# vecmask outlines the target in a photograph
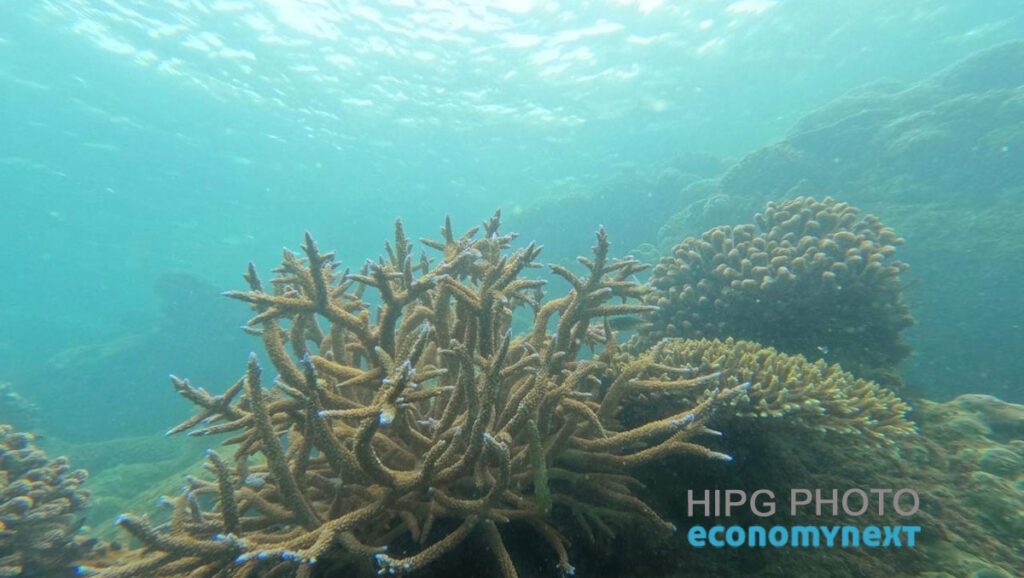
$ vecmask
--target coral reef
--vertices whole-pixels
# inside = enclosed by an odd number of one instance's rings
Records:
[[[839,364],[859,376],[890,384],[899,382],[894,368],[910,351],[900,340],[900,331],[913,324],[908,307],[902,302],[900,274],[906,265],[891,258],[903,240],[872,215],[862,216],[855,207],[826,198],[823,202],[803,197],[786,202],[768,204],[763,214],[755,215],[756,225],[716,227],[698,238],[684,239],[654,268],[649,283],[653,290],[644,296],[644,302],[659,308],[645,316],[652,324],[639,332],[633,347],[642,348],[666,337],[701,338],[732,337],[756,341],[784,351]]]
[[[985,391],[1013,401],[1024,401],[1018,378],[1024,371],[1024,361],[1017,353],[1024,347],[1024,301],[1014,298],[1013,290],[1024,282],[1024,260],[1017,258],[1024,238],[1024,213],[1020,201],[1024,174],[1024,64],[1024,41],[1015,41],[980,51],[917,83],[875,83],[858,88],[802,117],[782,140],[749,154],[698,195],[702,200],[670,217],[659,233],[659,247],[664,253],[678,240],[711,228],[699,215],[714,205],[717,224],[738,224],[765,203],[805,195],[832,195],[879,215],[911,242],[899,251],[902,259],[915,265],[906,296],[914,302],[914,316],[922,329],[904,335],[917,353],[904,367],[903,376],[908,383],[925,384],[927,396],[952,397],[963,392],[963,384],[985,382]],[[950,283],[951,274],[964,282]]]
[[[616,417],[623,402],[641,391],[703,388],[721,375],[683,376],[689,371],[656,363],[657,349],[634,356],[621,356],[607,318],[651,310],[636,301],[646,289],[630,278],[646,266],[632,259],[610,260],[605,232],[599,231],[592,259],[579,259],[590,275],[581,277],[556,264],[550,268],[572,288],[562,297],[544,300],[541,281],[521,276],[538,259],[539,246],[509,250],[514,235],[501,235],[497,215],[458,238],[447,221],[442,241],[422,240],[442,255],[435,263],[424,254],[417,260],[399,222],[385,258],[368,262],[359,273],[339,272],[332,253],[322,254],[307,234],[301,257],[288,251],[268,287],[251,264],[246,278],[251,290],[228,295],[251,304],[256,313],[246,328],[261,336],[265,353],[279,376],[269,390],[256,354],[251,355],[245,375],[219,396],[175,377],[175,388],[201,411],[168,433],[192,430],[192,435],[230,434],[231,459],[209,450],[206,461],[213,479],[188,478],[184,492],[173,500],[170,523],[158,527],[142,516],[124,515],[117,522],[144,546],[102,573],[103,577],[205,575],[327,575],[344,569],[358,574],[375,562],[380,572],[391,574],[422,570],[471,539],[486,545],[493,573],[515,577],[517,569],[506,543],[506,533],[527,531],[549,549],[547,574],[572,574],[565,536],[570,530],[597,539],[625,528],[664,533],[674,528],[641,499],[632,468],[678,454],[729,459],[697,442],[711,409],[742,393],[743,387],[713,388],[700,403],[677,414],[624,428]],[[508,330],[515,308],[533,310],[533,329],[520,337]]]
[[[954,493],[963,515],[980,528],[957,528],[963,522],[954,518],[943,520],[950,532],[956,535],[955,544],[958,548],[970,548],[965,542],[974,542],[1003,554],[994,559],[1013,560],[1011,552],[1024,550],[1024,439],[1020,436],[1024,429],[1024,406],[1004,402],[990,396],[968,394],[945,403],[937,403],[924,400],[919,404],[923,431],[927,433],[929,442],[942,450],[942,460],[935,460],[933,467],[940,466],[950,483],[936,488],[942,493],[935,498],[948,502]]]
[[[663,366],[686,367],[699,374],[721,373],[722,386],[735,387],[744,383],[750,384],[741,393],[730,398],[729,411],[719,411],[710,422],[717,428],[732,432],[734,420],[750,418],[785,418],[786,423],[813,431],[835,434],[853,434],[861,441],[890,446],[916,430],[906,416],[911,408],[891,391],[872,382],[857,378],[837,365],[828,365],[823,361],[810,362],[798,355],[788,355],[750,341],[729,340],[667,340],[654,349],[654,360]],[[637,413],[636,408],[646,406],[639,414],[673,412],[700,404],[705,392],[690,390],[639,397],[631,403],[631,413]]]
[[[898,229],[908,241],[900,250],[900,258],[913,264],[906,293],[918,325],[905,334],[915,353],[902,370],[906,383],[925,385],[926,398],[948,399],[965,392],[965,384],[971,384],[971,390],[984,392],[1015,403],[1024,402],[1024,389],[1020,385],[1020,377],[1024,372],[1024,358],[1018,354],[1024,349],[1024,301],[1015,297],[1024,280],[1024,228],[1024,204],[1018,200],[1005,204],[984,204],[966,208],[948,202],[892,208],[886,211],[886,223]],[[963,282],[950,283],[951,274]]]
[[[1024,41],[1016,41],[979,52],[916,84],[876,83],[860,87],[801,118],[782,141],[752,153],[728,170],[720,181],[720,193],[778,198],[803,181],[820,190],[859,202],[883,197],[898,187],[900,200],[930,201],[937,197],[972,205],[980,195],[988,200],[1018,191],[1024,175],[1021,144],[1024,137],[1024,107],[1019,79],[1024,75]]]
[[[792,548],[783,552],[752,548],[694,549],[686,543],[683,522],[657,556],[631,556],[622,562],[622,571],[611,575],[711,576],[823,576],[838,577],[891,576],[895,578],[1010,577],[1024,573],[1024,444],[1019,436],[1024,429],[1024,406],[1007,403],[989,396],[965,395],[944,404],[918,399],[912,413],[920,433],[888,437],[892,443],[881,445],[872,436],[820,434],[801,422],[800,409],[789,419],[750,419],[721,410],[708,423],[726,432],[716,447],[734,457],[732,463],[697,464],[683,456],[637,472],[638,478],[650,487],[676,489],[660,493],[650,502],[667,517],[695,524],[723,523],[721,518],[688,517],[685,490],[728,488],[747,490],[771,489],[780,497],[793,488],[911,488],[920,495],[920,510],[912,516],[880,515],[873,509],[858,518],[841,514],[825,523],[864,525],[917,525],[922,528],[915,548]],[[795,516],[781,507],[770,523],[783,525],[820,524],[824,521],[810,509]],[[729,523],[740,525],[765,524],[765,520],[745,511],[731,517]],[[663,398],[640,401],[648,412],[672,398]],[[783,369],[762,372],[762,380],[783,379]],[[709,353],[723,346],[706,348]],[[674,411],[679,404],[661,411]]]
[[[787,450],[809,464],[830,464],[830,470],[817,466],[807,483],[835,483],[836,478],[846,483],[874,487],[906,487],[916,489],[920,495],[921,509],[916,516],[906,521],[922,526],[922,540],[917,549],[919,574],[907,571],[907,575],[936,576],[928,572],[947,571],[946,576],[1020,576],[1024,570],[1024,516],[1024,441],[1018,435],[1024,428],[1024,407],[986,396],[966,395],[944,403],[921,400],[915,403],[914,415],[921,435],[903,438],[898,442],[899,459],[871,452],[851,452],[848,447],[800,444]]]
[[[89,494],[80,487],[87,477],[85,470],[71,470],[67,458],[62,457],[51,460],[34,443],[34,436],[16,431],[8,425],[0,425],[0,576],[16,576],[50,578],[75,575],[76,561],[88,553],[94,543],[79,536],[79,530],[84,520],[82,516]]]

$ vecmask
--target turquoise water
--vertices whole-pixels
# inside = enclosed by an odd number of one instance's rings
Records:
[[[661,235],[671,216],[724,192],[739,200],[721,214],[708,209],[678,230],[693,236],[716,224],[740,223],[805,176],[795,172],[779,177],[786,187],[763,191],[721,176],[777,142],[793,143],[825,173],[838,172],[839,156],[811,137],[836,127],[829,104],[855,90],[877,96],[898,85],[900,119],[943,114],[961,94],[980,95],[983,90],[943,84],[934,76],[968,56],[1024,37],[1024,5],[1014,0],[971,1],[613,0],[574,3],[525,0],[352,2],[321,0],[115,1],[0,2],[0,357],[0,383],[9,382],[37,413],[33,427],[60,440],[87,441],[161,433],[190,413],[168,385],[167,373],[186,375],[216,392],[233,382],[254,342],[239,330],[250,311],[218,294],[245,286],[241,276],[250,260],[267,273],[279,260],[282,247],[298,248],[306,230],[353,268],[379,255],[397,217],[413,237],[432,236],[448,214],[462,230],[502,208],[506,229],[547,246],[542,261],[566,262],[589,249],[597,226],[607,225],[617,256],[629,252],[655,260],[676,242]],[[863,194],[847,179],[819,189],[876,213],[907,238],[907,301],[919,324],[906,334],[916,353],[902,368],[908,393],[940,399],[975,391],[1022,403],[1020,380],[1024,307],[1015,288],[1024,277],[1015,249],[1024,230],[1002,207],[1019,204],[1019,174],[1008,159],[979,171],[999,186],[970,188],[975,176],[901,189],[886,185]],[[1024,148],[1015,111],[977,141],[1014,160]],[[1023,66],[1017,54],[989,72],[1011,89]],[[967,230],[1002,231],[941,256],[927,247],[955,247]],[[966,212],[947,227],[934,203],[956,198]],[[909,175],[929,175],[929,148]],[[791,167],[752,172],[764,183]],[[882,150],[881,141],[863,141],[863,151]],[[961,79],[963,86],[985,84],[980,75]],[[937,86],[930,96],[910,89]]]
[[[462,223],[476,222],[499,206],[511,217],[543,199],[592,194],[621,174],[653,173],[680,153],[700,152],[733,159],[783,136],[800,116],[866,81],[920,79],[969,53],[1019,35],[1022,10],[1016,2],[859,2],[842,5],[810,1],[670,2],[598,2],[577,6],[511,0],[504,2],[379,3],[287,2],[5,2],[0,9],[0,92],[5,118],[0,147],[2,267],[7,277],[0,319],[10,329],[0,341],[0,366],[7,381],[34,381],[64,350],[143,332],[159,317],[158,280],[167,273],[189,273],[219,289],[235,288],[246,260],[269,265],[307,229],[351,264],[377,254],[393,219],[400,216],[416,235],[432,233],[445,213]],[[545,229],[541,243],[558,244],[557,232]],[[585,229],[615,217],[597,213]],[[166,366],[144,376],[162,382]],[[589,246],[574,235],[572,254]],[[139,382],[134,389],[163,388]]]
[[[476,222],[498,205],[508,212],[542,198],[590,191],[625,168],[643,170],[689,150],[738,157],[783,135],[801,115],[862,83],[881,79],[916,80],[973,51],[1016,37],[1021,25],[1018,3],[860,2],[839,8],[818,2],[599,2],[580,8],[531,2],[348,5],[325,2],[74,2],[4,3],[0,27],[5,128],[2,143],[4,255],[3,270],[15,273],[14,286],[37,288],[4,292],[3,319],[41,329],[3,342],[2,359],[42,362],[38,352],[105,334],[119,312],[154,312],[153,281],[166,270],[189,270],[220,286],[234,286],[240,262],[272,259],[307,228],[352,262],[378,253],[389,222],[399,215],[417,232],[432,232],[445,212],[462,222]]]

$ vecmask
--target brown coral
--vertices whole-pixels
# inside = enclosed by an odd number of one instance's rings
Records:
[[[753,342],[729,340],[666,340],[655,349],[654,362],[667,367],[687,367],[700,374],[720,372],[722,386],[729,388],[749,384],[729,400],[729,411],[720,411],[714,421],[717,428],[727,419],[746,418],[785,418],[787,423],[819,432],[858,435],[858,439],[888,445],[915,431],[914,425],[905,417],[910,408],[895,393],[872,382],[857,378],[837,365],[828,365],[823,361],[810,362],[801,356],[785,354]],[[669,398],[660,395],[657,401],[677,407],[699,404],[706,393],[698,388],[676,392]]]
[[[66,457],[51,460],[34,443],[34,435],[14,431],[9,425],[0,425],[0,576],[54,577],[75,575],[75,561],[91,548],[92,542],[78,536],[88,495],[81,487],[88,475],[84,470],[72,471]]]
[[[610,534],[625,525],[664,531],[673,527],[639,498],[629,468],[676,453],[726,458],[697,443],[709,406],[723,402],[737,391],[715,389],[698,406],[626,429],[616,419],[620,403],[638,389],[695,387],[718,376],[681,378],[684,370],[655,364],[652,351],[621,363],[607,317],[650,310],[634,301],[646,290],[630,278],[645,266],[631,259],[609,261],[607,237],[599,231],[593,259],[580,258],[590,275],[581,278],[561,266],[551,268],[572,286],[568,295],[544,302],[540,290],[544,282],[520,276],[540,254],[537,245],[509,251],[514,235],[500,235],[498,215],[458,238],[447,222],[442,241],[423,240],[443,255],[436,264],[424,255],[416,260],[399,222],[387,257],[367,264],[360,273],[337,273],[333,254],[321,254],[308,234],[300,257],[288,251],[268,289],[251,266],[246,277],[251,290],[229,294],[251,304],[256,313],[247,328],[261,336],[266,354],[279,376],[268,390],[256,355],[250,358],[246,375],[220,396],[175,378],[175,387],[201,411],[169,433],[193,429],[192,435],[231,433],[233,463],[212,451],[207,454],[212,480],[189,479],[167,527],[156,527],[144,518],[126,515],[118,520],[145,548],[101,574],[106,577],[148,575],[301,576],[357,569],[372,559],[383,573],[405,573],[427,567],[474,535],[485,541],[502,576],[516,576],[515,564],[504,543],[509,526],[532,530],[551,550],[561,573],[571,574],[565,532],[569,524],[584,535]],[[525,305],[534,311],[533,331],[520,337],[509,332],[513,311]],[[380,295],[378,307],[364,294],[368,288]],[[635,380],[655,369],[660,377]]]
[[[700,239],[689,238],[676,245],[653,271],[649,283],[653,290],[643,300],[660,308],[649,316],[652,325],[639,333],[637,346],[644,347],[665,337],[750,339],[787,352],[836,363],[860,376],[895,383],[895,366],[910,353],[899,332],[913,323],[908,307],[902,302],[900,274],[906,265],[891,258],[903,240],[872,215],[861,216],[857,208],[830,199],[799,198],[778,204],[769,202],[764,213],[755,216],[756,225],[721,226],[704,233]]]

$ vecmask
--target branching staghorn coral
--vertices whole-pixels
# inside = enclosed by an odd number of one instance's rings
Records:
[[[697,238],[684,239],[654,268],[649,283],[652,288],[643,301],[660,307],[646,316],[652,325],[639,332],[636,347],[646,347],[666,337],[748,339],[812,359],[823,358],[865,378],[898,383],[894,367],[911,352],[900,338],[900,331],[913,324],[908,307],[903,303],[900,276],[907,266],[891,258],[903,240],[872,215],[861,216],[858,209],[830,198],[819,201],[803,197],[781,203],[769,203],[763,213],[755,216],[756,225],[715,227]]]
[[[629,279],[645,266],[632,259],[610,260],[605,232],[599,230],[592,259],[579,258],[589,274],[583,278],[556,264],[550,268],[572,286],[567,295],[544,302],[540,280],[523,277],[541,252],[536,244],[510,251],[513,235],[500,235],[497,215],[458,238],[447,220],[440,240],[421,241],[442,254],[435,263],[424,254],[417,260],[399,222],[385,258],[366,264],[359,273],[340,272],[332,253],[321,253],[307,233],[301,257],[286,250],[276,277],[265,286],[251,264],[246,278],[251,290],[227,295],[251,304],[255,314],[246,327],[261,336],[266,355],[279,375],[271,388],[254,354],[243,377],[220,396],[174,377],[175,388],[201,410],[168,434],[192,430],[191,435],[231,434],[226,443],[235,447],[232,461],[208,451],[207,464],[213,479],[188,479],[168,524],[159,528],[146,519],[126,514],[118,520],[144,547],[124,563],[104,570],[101,576],[314,576],[374,560],[381,574],[402,574],[427,567],[474,536],[484,540],[503,576],[517,576],[502,530],[512,524],[533,530],[558,559],[557,572],[572,575],[564,531],[571,522],[589,536],[609,535],[625,525],[665,531],[673,528],[634,493],[640,487],[629,468],[675,453],[729,459],[695,442],[711,408],[743,390],[713,388],[699,405],[625,430],[616,419],[620,404],[637,389],[703,388],[719,375],[682,378],[685,369],[657,365],[664,379],[635,380],[656,365],[652,352],[622,362],[607,318],[652,310],[636,302],[646,288]],[[533,331],[514,337],[509,329],[515,308],[533,309]],[[374,308],[365,293],[377,292],[380,305]]]
[[[0,576],[56,577],[73,575],[77,560],[89,552],[93,542],[79,536],[78,532],[84,520],[83,516],[89,493],[79,487],[89,477],[84,470],[71,470],[67,458],[49,459],[44,452],[34,445],[34,435],[14,431],[9,425],[0,425]]]
[[[905,436],[915,432],[915,425],[905,417],[910,407],[890,390],[869,381],[857,378],[836,364],[830,365],[821,360],[810,362],[800,355],[789,355],[750,341],[737,341],[730,338],[725,340],[665,340],[653,349],[656,367],[690,367],[692,371],[703,373],[720,372],[722,387],[749,384],[742,391],[730,398],[727,409],[718,413],[725,418],[714,420],[716,428],[726,420],[750,418],[784,418],[787,423],[814,431],[857,436],[857,439],[890,447]],[[647,402],[662,405],[662,411],[676,411],[700,403],[705,393],[697,389],[686,389],[667,397],[663,395],[648,396]],[[650,375],[660,377],[655,369]]]

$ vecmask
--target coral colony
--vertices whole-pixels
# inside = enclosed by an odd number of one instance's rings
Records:
[[[727,319],[751,304],[736,292],[760,291],[783,271],[817,272],[813,284],[832,283],[882,295],[880,315],[893,339],[907,322],[892,264],[882,265],[898,239],[871,217],[856,221],[856,210],[840,204],[800,199],[769,210],[763,220],[808,233],[802,237],[765,224],[769,239],[758,240],[746,229],[711,231],[703,245],[679,249],[659,266],[648,285],[635,279],[647,266],[631,258],[609,259],[609,239],[601,229],[591,258],[579,258],[581,274],[556,264],[549,269],[569,284],[565,295],[545,296],[545,281],[525,274],[539,265],[540,246],[511,247],[516,235],[500,233],[500,213],[458,237],[447,220],[438,240],[421,240],[426,249],[416,258],[399,221],[385,255],[355,271],[341,270],[332,253],[322,253],[308,234],[299,254],[286,250],[274,277],[265,283],[251,264],[245,277],[250,289],[226,294],[250,305],[254,313],[244,330],[259,337],[276,378],[267,379],[258,354],[251,354],[244,375],[219,395],[172,376],[173,387],[199,409],[195,415],[166,433],[221,437],[227,450],[205,452],[206,476],[187,476],[179,496],[160,500],[170,514],[152,517],[123,514],[115,522],[132,536],[135,548],[82,550],[72,535],[81,521],[53,509],[65,530],[37,548],[7,539],[5,561],[12,569],[43,552],[63,569],[83,559],[76,572],[110,578],[144,576],[315,576],[337,572],[403,574],[436,567],[443,555],[485,555],[486,573],[517,577],[516,549],[506,545],[527,536],[548,548],[549,574],[573,575],[568,537],[598,544],[625,531],[667,535],[676,528],[650,505],[637,468],[681,455],[728,462],[733,458],[708,447],[722,428],[742,427],[743,420],[782,420],[794,427],[855,440],[891,453],[916,427],[904,417],[909,407],[890,390],[831,365],[749,341],[710,338],[724,324],[702,315],[717,290],[712,309]],[[68,474],[65,461],[46,466],[60,504],[79,509],[86,496],[76,490],[85,472]],[[690,279],[700,262],[725,280],[720,288]],[[647,318],[627,345],[619,345],[617,327]],[[27,438],[9,437],[5,464],[23,453]],[[838,240],[807,237],[814,224]],[[19,521],[9,510],[17,500],[5,504],[5,529]],[[820,286],[821,298],[835,299],[836,287]]]
[[[34,435],[15,431],[8,425],[0,425],[0,576],[60,576],[92,548],[94,542],[78,534],[89,494],[80,487],[89,475],[83,470],[71,470],[68,459],[63,457],[51,460],[35,444]]]
[[[166,526],[156,527],[145,518],[126,514],[117,522],[143,545],[128,560],[100,572],[103,577],[207,575],[236,576],[309,574],[373,561],[382,574],[406,573],[427,567],[474,536],[485,541],[502,576],[518,574],[503,535],[512,526],[531,530],[552,550],[561,574],[572,575],[565,534],[566,524],[577,524],[590,536],[637,524],[663,533],[675,529],[638,496],[632,468],[680,453],[729,460],[700,443],[711,408],[725,405],[747,386],[720,387],[720,372],[692,376],[688,368],[658,362],[659,348],[629,356],[619,349],[607,318],[654,311],[638,301],[648,289],[632,279],[646,266],[632,259],[610,260],[608,237],[600,230],[591,258],[580,258],[585,277],[555,264],[550,269],[572,286],[567,295],[545,300],[542,281],[522,276],[535,263],[541,247],[509,248],[516,235],[501,235],[499,215],[458,237],[446,221],[441,241],[423,240],[440,258],[415,257],[399,222],[385,258],[366,264],[359,273],[340,272],[332,253],[321,253],[308,234],[300,256],[287,251],[274,279],[265,285],[251,265],[246,278],[251,290],[228,295],[251,304],[255,314],[246,328],[261,336],[265,352],[279,377],[268,384],[256,356],[250,357],[245,375],[219,396],[175,377],[175,388],[200,408],[196,416],[168,432],[192,431],[192,435],[230,434],[231,459],[210,450],[206,460],[213,479],[189,478]],[[636,393],[701,389],[701,401],[676,414],[624,428],[616,418],[622,404]],[[521,307],[533,312],[532,330],[522,336],[510,332],[513,315]],[[380,305],[371,305],[366,290],[376,292]]]
[[[861,377],[896,383],[896,365],[909,354],[909,347],[901,342],[899,332],[913,324],[908,307],[901,301],[902,287],[899,275],[907,266],[891,258],[903,240],[872,215],[861,216],[856,208],[830,199],[799,198],[785,202],[768,204],[763,214],[754,215],[756,224],[717,227],[696,238],[684,239],[653,270],[650,283],[653,290],[644,296],[644,302],[660,307],[647,315],[652,325],[641,334],[640,345],[648,346],[665,337],[749,339],[782,351],[815,359],[827,355],[828,360]]]

